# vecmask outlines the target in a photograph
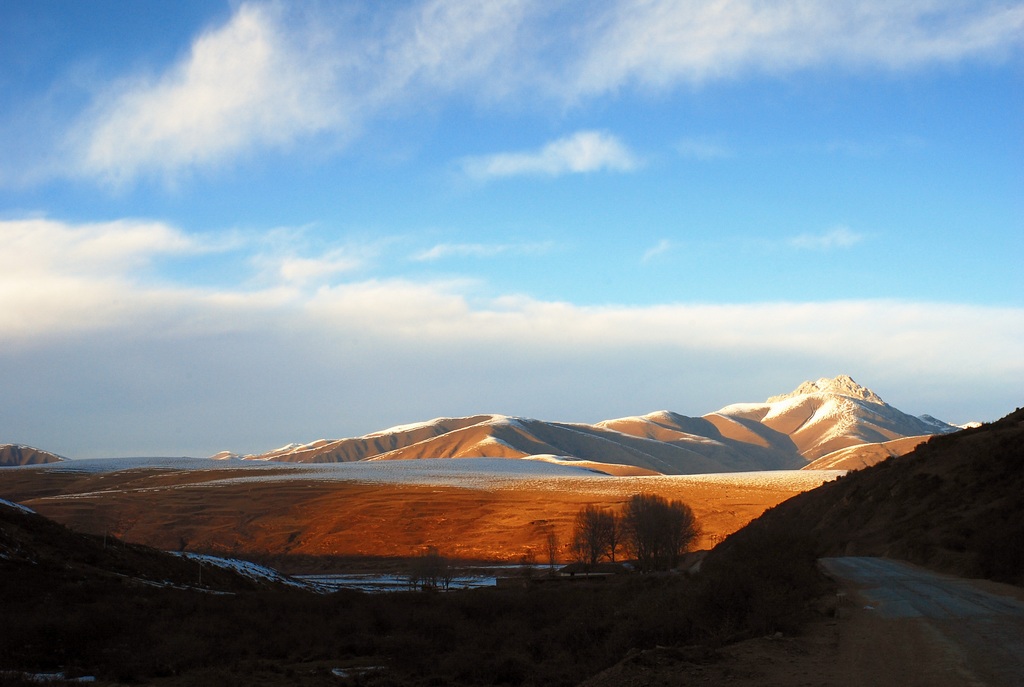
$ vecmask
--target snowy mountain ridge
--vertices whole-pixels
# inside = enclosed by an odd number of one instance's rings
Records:
[[[770,404],[800,396],[818,393],[832,394],[846,396],[881,405],[887,405],[875,392],[859,384],[848,375],[842,374],[832,378],[821,378],[816,381],[805,381],[790,393],[769,397],[766,402]]]
[[[823,462],[833,466],[858,465],[899,453],[900,447],[914,443],[899,440],[955,431],[956,427],[927,416],[919,419],[888,405],[877,394],[846,375],[803,382],[790,393],[770,397],[763,403],[736,403],[701,417],[689,417],[667,410],[603,421],[593,424],[554,422],[496,414],[483,414],[459,418],[443,417],[428,421],[398,425],[359,437],[290,444],[263,454],[243,456],[225,452],[214,457],[267,461],[315,463],[402,460],[432,458],[495,458],[520,459],[538,456],[560,456],[567,460],[585,461],[616,474],[695,474],[739,471],[807,468],[837,452],[843,452]],[[858,446],[872,447],[858,452]]]

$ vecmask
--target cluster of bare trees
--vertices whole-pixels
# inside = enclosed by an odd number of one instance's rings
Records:
[[[446,557],[442,556],[436,548],[431,546],[426,549],[415,559],[411,562],[408,577],[408,583],[411,588],[425,591],[432,590],[442,590],[447,591],[455,575],[455,570],[451,563]]]
[[[580,510],[575,521],[571,546],[574,558],[581,563],[592,566],[604,559],[614,562],[618,551],[622,549],[637,562],[637,566],[642,572],[669,569],[677,565],[679,557],[700,533],[692,509],[681,501],[670,501],[660,496],[649,494],[637,494],[629,498],[620,513],[588,505]]]

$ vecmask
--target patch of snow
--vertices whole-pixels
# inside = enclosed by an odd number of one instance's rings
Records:
[[[242,576],[258,581],[266,581],[279,583],[308,590],[308,585],[284,575],[274,569],[243,560],[223,558],[209,555],[186,552],[170,552],[173,554],[187,559],[233,571]]]
[[[55,463],[11,467],[4,470],[38,470],[64,472],[103,473],[137,469],[181,470],[268,469],[279,467],[283,463],[267,464],[262,462],[217,460],[208,458],[158,457],[129,457],[127,458],[108,458],[84,459]]]
[[[377,437],[385,435],[410,432],[429,427],[458,420],[468,419],[466,418],[437,417],[431,420],[398,425],[364,435],[359,438],[364,438]],[[505,416],[491,415],[484,414],[479,417],[489,418],[480,422],[490,422]]]
[[[478,446],[487,444],[488,445],[497,445],[512,451],[521,453],[521,451],[507,442],[495,436],[487,436],[477,444]]]
[[[238,460],[243,458],[243,456],[226,450],[217,453],[212,456],[210,456],[210,460]]]
[[[23,512],[27,514],[36,514],[36,511],[32,510],[32,509],[17,503],[4,499],[0,498],[0,505],[6,506],[19,511]]]
[[[957,429],[967,428],[967,425],[955,426],[940,420],[930,415],[925,414],[918,416],[918,419],[925,423],[929,427],[933,428],[940,433],[948,433]],[[980,426],[980,423],[968,423],[968,425],[972,424],[976,426]]]
[[[845,471],[813,471],[787,470],[693,475],[611,476],[585,468],[572,466],[570,461],[551,461],[543,459],[461,458],[381,461],[327,464],[289,464],[289,468],[262,475],[259,471],[247,471],[239,476],[219,479],[204,483],[211,486],[233,483],[297,481],[351,481],[363,483],[400,484],[428,486],[442,486],[482,490],[512,490],[563,491],[575,488],[626,495],[651,487],[690,484],[751,486],[757,488],[807,490],[842,475]]]
[[[13,674],[27,681],[39,683],[60,682],[91,683],[96,682],[95,676],[84,676],[72,678],[67,677],[65,672],[43,673],[20,673],[14,672]],[[12,673],[6,672],[0,674],[1,675]]]
[[[304,448],[304,444],[295,443],[291,443],[271,451],[268,453],[287,453],[299,449]]]

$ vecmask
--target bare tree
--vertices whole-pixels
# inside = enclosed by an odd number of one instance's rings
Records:
[[[545,536],[545,541],[547,550],[549,567],[549,571],[553,576],[557,564],[558,544],[558,540],[557,535],[553,526],[547,525]]]
[[[617,540],[618,523],[615,513],[599,508],[594,505],[587,505],[578,512],[573,528],[572,550],[576,561],[592,566],[604,557],[609,556],[614,560],[614,550]]]
[[[519,562],[520,568],[519,572],[523,579],[527,582],[533,579],[536,565],[536,554],[532,548],[526,550],[520,557]]]
[[[605,526],[606,530],[607,550],[609,558],[612,563],[616,563],[616,552],[621,545],[622,531],[622,527],[621,516],[610,510]]]
[[[628,549],[636,559],[639,569],[643,572],[674,567],[678,562],[679,554],[686,550],[700,532],[691,508],[681,501],[669,501],[660,496],[648,494],[637,494],[627,499],[622,516],[623,535]]]
[[[411,564],[408,580],[410,587],[414,589],[429,590],[448,589],[454,577],[454,570],[449,560],[440,554],[436,547],[431,546],[422,552]]]

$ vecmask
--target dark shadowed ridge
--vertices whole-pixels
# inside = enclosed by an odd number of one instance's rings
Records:
[[[1024,580],[1024,409],[1019,409],[999,421],[947,435],[933,437],[908,454],[896,457],[796,496],[770,510],[728,538],[708,556],[707,565],[714,571],[748,556],[758,542],[776,542],[776,549],[807,557],[857,555],[892,557],[956,575],[987,578],[1022,585]]]
[[[105,588],[133,588],[156,587],[199,589],[204,591],[233,592],[271,587],[277,583],[236,573],[229,568],[179,556],[142,545],[126,543],[115,538],[85,534],[71,530],[21,505],[0,499],[0,572],[5,592],[30,595],[37,590],[54,592],[68,585],[80,585],[86,582]]]

